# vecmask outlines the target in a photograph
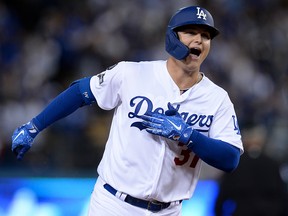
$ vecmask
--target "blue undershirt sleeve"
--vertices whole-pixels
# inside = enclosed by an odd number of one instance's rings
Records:
[[[68,88],[51,101],[41,113],[32,119],[33,124],[35,125],[39,132],[58,120],[63,118],[67,116],[75,111],[79,108],[83,106],[88,105],[96,101],[90,89],[90,78],[83,78],[72,83],[69,88]]]
[[[187,145],[189,149],[195,153],[200,158],[205,162],[210,165],[226,172],[232,172],[238,165],[240,158],[240,149],[226,142],[219,140],[210,138],[202,134],[196,130],[193,130],[190,139],[192,142]]]

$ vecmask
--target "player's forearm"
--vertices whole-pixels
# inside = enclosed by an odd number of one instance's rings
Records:
[[[88,105],[96,101],[96,100],[90,88],[90,78],[83,78],[72,83],[69,88],[60,94],[37,116],[27,123],[17,128],[14,132],[12,136],[12,150],[16,155],[18,160],[22,160],[27,151],[31,148],[33,142],[38,133],[56,121],[67,116],[75,111],[80,107],[84,105]]]
[[[89,81],[90,79],[86,78],[79,81],[74,82],[71,86],[56,97],[51,102],[43,111],[32,120],[34,125],[36,126],[39,131],[41,131],[53,123],[71,114],[83,105],[87,105],[92,103],[95,99],[91,92],[90,93],[90,97],[93,97],[90,101],[86,101],[88,99],[83,96],[84,91],[86,96],[87,91],[90,91]]]
[[[238,165],[240,158],[240,150],[236,147],[226,142],[219,140],[214,139],[207,137],[199,132],[195,130],[194,129],[190,139],[193,142],[187,146],[191,150],[204,161],[208,164],[214,167],[222,170],[226,172],[232,172]]]

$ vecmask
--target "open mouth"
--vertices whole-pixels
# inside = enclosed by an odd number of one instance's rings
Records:
[[[190,54],[192,54],[198,56],[201,54],[201,50],[197,48],[191,48],[190,50]]]

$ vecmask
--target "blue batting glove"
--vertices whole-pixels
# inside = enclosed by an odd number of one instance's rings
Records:
[[[22,126],[17,128],[14,132],[12,136],[12,152],[17,156],[17,160],[22,160],[24,156],[24,155],[31,147],[34,139],[39,132],[35,125],[34,125],[32,121],[31,121],[26,124],[22,125]]]
[[[181,142],[182,143],[187,145],[189,143],[190,145],[190,137],[193,131],[193,128],[186,123],[182,118],[178,111],[178,109],[175,109],[169,102],[168,104],[168,110],[164,113],[166,114],[157,113],[153,113],[151,112],[145,115],[141,115],[141,119],[145,120],[141,123],[146,127],[146,131],[152,134],[162,136],[172,140]]]

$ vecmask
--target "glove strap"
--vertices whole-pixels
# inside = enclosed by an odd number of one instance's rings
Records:
[[[38,128],[36,127],[33,121],[33,119],[25,125],[26,129],[28,130],[29,134],[32,138],[35,138],[39,132]]]
[[[188,145],[192,144],[192,140],[191,142],[190,138],[193,132],[193,128],[191,127],[187,127],[183,132],[180,137],[179,139],[179,143],[180,142],[186,145],[190,144]]]

